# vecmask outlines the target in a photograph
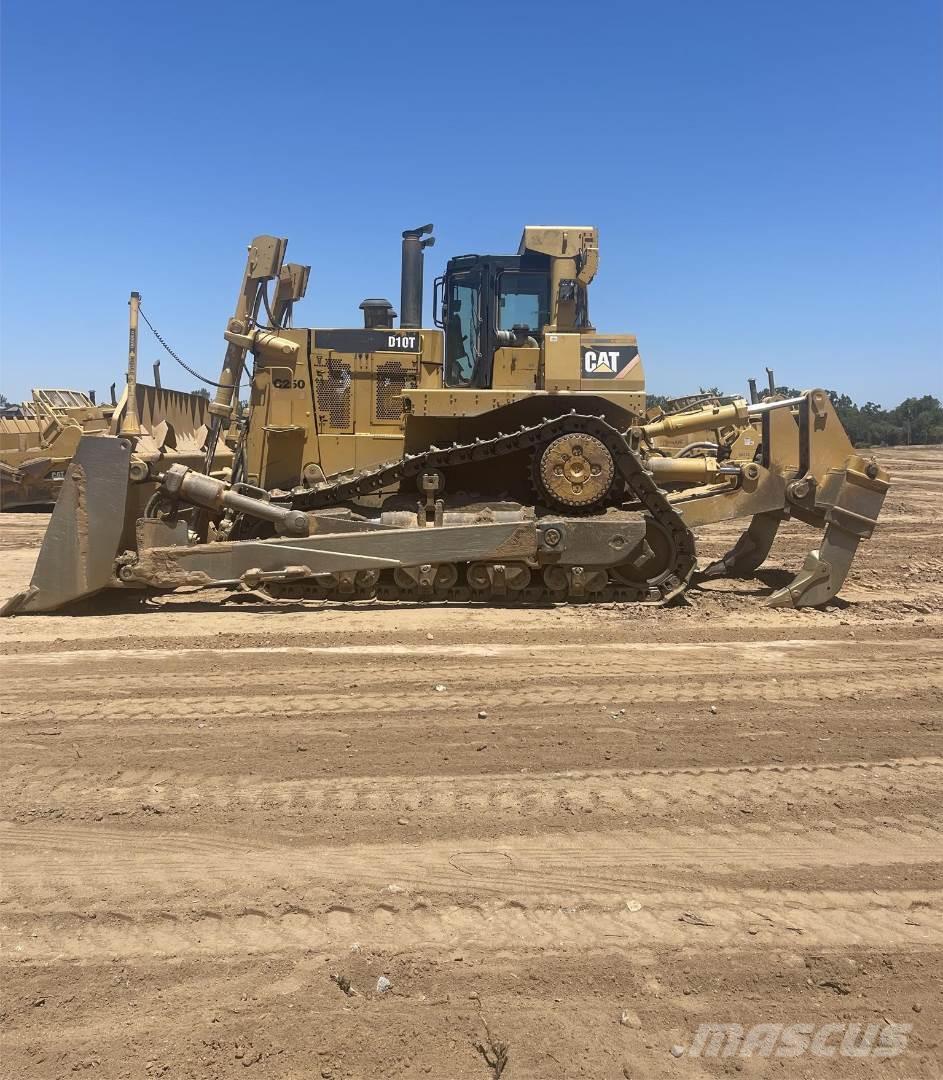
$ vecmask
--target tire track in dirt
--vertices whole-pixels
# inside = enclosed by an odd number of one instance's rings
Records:
[[[172,769],[132,769],[106,775],[73,766],[8,770],[4,782],[5,804],[35,815],[56,808],[66,819],[80,813],[187,813],[195,807],[207,811],[246,812],[297,809],[314,818],[329,812],[368,816],[421,812],[427,829],[434,819],[482,814],[514,816],[522,827],[556,811],[607,813],[632,817],[640,812],[661,813],[683,809],[685,815],[713,814],[723,818],[737,808],[756,817],[781,815],[786,804],[802,806],[804,824],[813,810],[840,814],[878,812],[884,819],[919,800],[936,798],[943,789],[943,758],[860,762],[704,768],[574,771],[566,773],[359,777],[339,779],[263,779],[251,774],[193,774]],[[871,806],[879,790],[879,805]]]
[[[879,942],[886,948],[923,950],[943,943],[943,927],[925,917],[929,895],[920,891],[883,892],[879,900],[870,892],[782,892],[716,889],[707,891],[640,891],[641,900],[611,905],[584,902],[575,906],[479,901],[469,904],[430,904],[424,899],[409,904],[395,899],[361,910],[343,904],[320,911],[286,905],[282,911],[253,907],[234,912],[198,907],[188,914],[104,910],[89,918],[57,912],[53,926],[47,918],[7,917],[9,950],[19,961],[92,960],[111,956],[180,958],[189,954],[253,955],[302,950],[305,955],[365,949],[423,954],[440,950],[516,956],[533,952],[560,954],[574,951],[630,954],[641,946],[720,950],[758,943],[771,947],[843,948]]]
[[[473,708],[499,690],[503,708],[566,708],[583,705],[610,706],[621,700],[636,704],[680,703],[703,704],[715,701],[756,701],[771,702],[846,700],[847,688],[834,682],[834,666],[828,679],[809,669],[801,680],[790,678],[790,671],[780,668],[775,682],[731,683],[709,676],[674,688],[652,677],[634,679],[630,695],[626,691],[626,672],[593,672],[592,686],[581,692],[573,687],[572,678],[558,673],[540,677],[541,689],[517,689],[517,685],[532,686],[540,673],[492,688],[470,671],[450,675],[451,691],[433,694],[414,685],[411,690],[398,690],[394,674],[390,673],[390,687],[382,693],[339,691],[332,696],[330,683],[316,693],[301,694],[289,688],[284,696],[238,684],[222,675],[203,679],[204,694],[168,697],[146,680],[136,690],[134,699],[121,706],[122,719],[136,725],[125,733],[133,735],[143,731],[137,724],[161,717],[202,717],[212,710],[228,721],[259,720],[276,713],[279,718],[346,715],[417,714]],[[79,687],[49,686],[41,701],[10,694],[5,704],[3,724],[50,716],[63,720],[93,721],[101,727],[102,705],[98,699],[112,691],[110,680],[95,680],[89,684],[89,696],[96,700],[75,700]],[[892,682],[888,677],[889,663],[855,679],[854,694],[899,698],[911,692],[943,691],[943,673],[916,667],[911,673],[896,666]],[[467,692],[455,692],[455,684],[473,684]],[[219,708],[220,693],[227,691],[225,710]],[[72,733],[91,730],[77,725]],[[160,729],[151,725],[149,733]]]
[[[437,842],[305,847],[295,844],[254,845],[245,838],[209,834],[154,834],[138,838],[124,830],[74,825],[3,826],[0,830],[0,850],[5,854],[4,890],[12,902],[38,909],[61,892],[90,902],[107,892],[113,897],[127,891],[140,905],[194,893],[201,897],[227,895],[237,883],[292,883],[328,889],[336,882],[380,889],[395,881],[415,890],[466,890],[471,876],[476,893],[504,894],[522,890],[529,896],[552,894],[578,900],[589,890],[594,896],[621,893],[654,867],[677,874],[761,876],[777,869],[903,865],[939,862],[943,848],[943,826],[934,821],[915,819],[879,823],[865,821],[776,830],[761,824],[721,830],[690,825],[568,835],[506,836],[489,841],[486,855],[471,859],[472,867],[454,866],[455,843]]]

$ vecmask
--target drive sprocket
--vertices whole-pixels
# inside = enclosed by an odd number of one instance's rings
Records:
[[[612,487],[615,476],[615,466],[611,453],[602,441],[586,433],[574,432],[558,436],[536,452],[534,478],[539,493],[550,506],[583,511],[599,506],[605,501]]]

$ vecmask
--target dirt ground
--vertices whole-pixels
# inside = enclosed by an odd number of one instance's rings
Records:
[[[425,1077],[489,1080],[502,1043],[509,1053],[503,1078],[930,1077],[941,1076],[943,947],[943,449],[906,448],[881,455],[895,478],[876,537],[862,548],[841,600],[823,612],[768,610],[761,602],[816,543],[812,530],[789,525],[757,582],[711,582],[666,611],[624,606],[516,610],[301,604],[223,606],[191,595],[133,615],[23,617],[2,623],[3,1077],[326,1078]],[[701,1023],[911,1024],[906,1051],[897,1057],[706,1057],[685,1053]],[[0,596],[26,583],[48,516],[18,513],[0,518]],[[724,526],[704,534],[701,556],[721,554],[738,530]]]

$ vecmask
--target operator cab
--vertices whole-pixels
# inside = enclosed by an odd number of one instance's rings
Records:
[[[551,255],[525,249],[521,251],[518,255],[465,255],[449,259],[444,275],[435,281],[434,308],[436,325],[444,331],[445,343],[443,385],[452,388],[488,388],[492,386],[494,352],[499,347],[531,338],[539,340],[546,326],[551,323]],[[579,326],[589,326],[584,300]]]

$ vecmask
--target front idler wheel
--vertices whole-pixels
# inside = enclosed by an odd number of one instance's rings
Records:
[[[627,559],[610,570],[611,575],[617,582],[649,592],[657,591],[662,583],[675,572],[676,547],[669,531],[656,521],[649,519],[645,537],[632,551]]]

